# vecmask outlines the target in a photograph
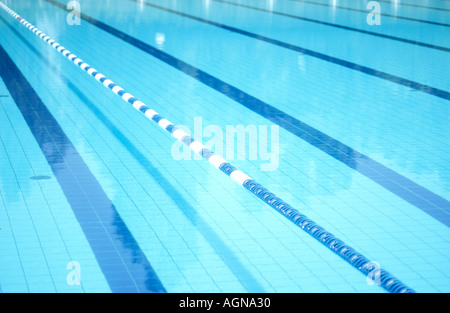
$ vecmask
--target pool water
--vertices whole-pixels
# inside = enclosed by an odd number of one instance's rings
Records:
[[[187,132],[289,204],[416,292],[450,292],[450,20],[450,2],[441,0],[376,1],[380,7],[366,7],[369,1],[285,0],[146,0],[70,1],[54,0],[22,1],[1,0],[8,7],[164,117]],[[366,275],[273,208],[190,151],[145,116],[81,70],[5,11],[0,12],[0,292],[120,292],[217,293],[386,292],[374,274]]]

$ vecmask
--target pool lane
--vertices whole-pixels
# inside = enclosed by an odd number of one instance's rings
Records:
[[[86,14],[82,13],[80,18],[138,48],[205,84],[241,104],[256,113],[273,122],[319,149],[382,186],[396,195],[417,207],[446,225],[450,227],[450,201],[438,195],[365,155],[340,142],[332,137],[280,110],[209,74],[158,49]],[[65,6],[54,0],[44,0],[64,10]],[[450,93],[444,92],[443,97],[450,99]],[[144,2],[144,4],[159,8],[161,7]],[[216,22],[206,22],[217,27]],[[172,13],[175,11],[168,9],[163,9]],[[175,12],[183,16],[187,15],[183,13]],[[232,31],[237,30],[232,27]]]
[[[338,58],[316,51],[308,49],[295,45],[291,44],[275,39],[234,27],[219,23],[175,10],[174,10],[144,1],[145,5],[149,6],[198,21],[236,33],[254,39],[259,40],[301,53],[328,62],[342,66],[352,70],[359,71],[365,74],[389,81],[390,82],[412,88],[446,100],[450,100],[450,92],[414,81],[372,68],[346,60]],[[61,4],[54,0],[44,0],[63,8],[65,8]],[[83,14],[82,15],[84,19],[92,21],[93,19]],[[129,0],[131,1],[138,2],[138,0]]]
[[[385,12],[381,9],[380,16],[387,17],[395,19],[411,21],[411,22],[424,23],[439,26],[446,27],[450,27],[450,24],[442,22],[438,22],[430,20],[420,18],[416,18],[410,17],[394,14],[382,13]],[[365,9],[366,10],[347,6],[335,5],[316,1],[300,0],[289,0],[292,1],[299,2],[304,4],[321,6],[331,8],[350,11],[355,12],[363,13],[364,14],[368,14],[369,10]]]
[[[0,45],[0,71],[2,78],[26,121],[48,162],[76,216],[104,274],[113,292],[166,292],[149,262],[106,194],[58,123],[4,49]]]
[[[393,40],[434,49],[450,52],[450,48],[446,47],[408,39],[400,37],[362,29],[363,28],[350,27],[350,26],[333,23],[328,22],[316,19],[309,18],[299,15],[301,13],[293,14],[287,13],[250,5],[246,4],[223,0],[212,0],[214,1],[224,3],[231,5],[254,10],[287,17],[295,19],[302,20],[310,22],[329,26],[342,29],[361,33],[382,38]]]

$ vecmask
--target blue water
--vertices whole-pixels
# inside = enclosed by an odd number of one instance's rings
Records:
[[[213,136],[204,131],[208,126],[225,131],[231,125],[266,127],[279,126],[279,159],[275,170],[261,171],[267,160],[248,158],[253,147],[246,142],[246,158],[233,154],[224,157],[255,180],[417,292],[450,292],[450,74],[450,5],[445,1],[381,1],[381,25],[368,25],[366,1],[286,0],[199,0],[169,1],[143,0],[79,1],[82,15],[79,26],[67,24],[66,2],[59,0],[33,1],[4,1],[10,8],[173,123],[189,127],[196,139],[207,143]],[[57,52],[4,11],[0,9],[1,78],[0,89],[0,292],[387,292],[378,285],[369,283],[363,274],[305,232],[202,159],[177,160],[173,155],[175,139]],[[225,135],[215,148],[227,145]]]

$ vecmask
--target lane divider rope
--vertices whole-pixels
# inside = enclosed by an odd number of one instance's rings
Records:
[[[240,185],[298,226],[303,230],[365,275],[377,279],[379,283],[386,291],[396,293],[411,293],[416,292],[404,284],[399,280],[383,269],[378,269],[376,265],[364,256],[330,233],[258,183],[249,176],[206,147],[200,142],[195,140],[185,132],[163,117],[108,78],[26,20],[0,1],[0,7],[27,28],[72,62],[113,92],[148,118],[172,136],[187,146],[195,153],[201,156],[218,169],[227,175],[235,182]]]

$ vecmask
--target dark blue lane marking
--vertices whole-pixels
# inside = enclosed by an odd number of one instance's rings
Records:
[[[0,44],[0,75],[33,134],[64,193],[88,241],[112,292],[166,292],[152,267],[136,241],[116,210],[114,206],[73,145],[58,123],[18,68]]]
[[[80,17],[84,20],[162,61],[210,87],[276,124],[348,166],[364,175],[393,193],[450,227],[450,202],[438,195],[390,169],[361,153],[303,122],[225,82],[195,67],[127,34],[82,13]],[[45,0],[65,10],[65,6],[53,0]]]
[[[352,11],[357,12],[361,12],[366,14],[370,13],[370,10],[364,10],[353,8],[345,7],[337,5],[331,5],[329,4],[312,1],[302,0],[290,0],[292,1],[304,3],[323,6],[336,8],[344,10]],[[407,20],[411,21],[424,23],[436,25],[441,26],[450,27],[450,24],[448,24],[437,22],[419,19],[406,17],[402,16],[388,14],[384,13],[380,13],[381,16],[391,17],[391,18]]]
[[[147,157],[145,153],[141,152],[123,132],[91,101],[67,78],[61,73],[59,69],[52,64],[47,57],[42,54],[33,46],[12,26],[8,23],[0,15],[0,21],[3,21],[16,36],[47,66],[67,85],[86,106],[92,112],[96,115],[99,119],[123,145],[156,181],[162,188],[170,198],[174,199],[183,213],[198,230],[208,242],[248,292],[254,292],[259,293],[266,292],[264,288],[227,245],[207,222],[201,217],[193,206],[189,203],[154,165]]]
[[[450,92],[419,83],[400,77],[383,72],[361,65],[352,62],[337,58],[318,52],[290,44],[274,39],[242,30],[237,28],[201,18],[188,14],[149,3],[144,1],[145,5],[191,19],[214,26],[233,32],[272,44],[304,54],[332,63],[354,70],[379,78],[398,84],[427,93],[431,95],[445,99],[450,101]],[[53,0],[45,0],[52,3],[58,3]],[[140,2],[137,0],[131,0],[129,1]],[[60,3],[59,7],[64,7]]]
[[[327,22],[308,18],[290,14],[261,8],[243,4],[239,3],[232,2],[224,0],[214,0],[214,1],[227,4],[250,9],[254,10],[268,13],[287,17],[324,25],[342,29],[357,32],[382,38],[387,39],[398,41],[406,43],[443,51],[450,52],[450,48],[434,45],[422,42],[416,41],[394,36],[387,35],[347,26]]]

